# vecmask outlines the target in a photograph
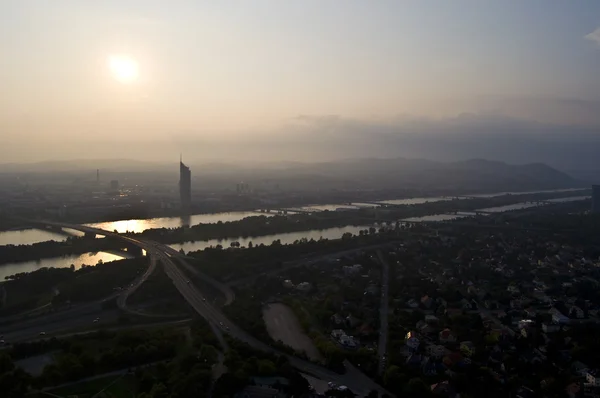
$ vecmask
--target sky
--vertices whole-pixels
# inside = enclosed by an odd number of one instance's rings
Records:
[[[549,126],[566,134],[574,130],[598,134],[600,123],[600,2],[591,0],[572,1],[554,0],[468,0],[290,1],[272,0],[166,1],[154,0],[53,1],[23,0],[0,2],[0,139],[0,157],[6,162],[70,158],[125,156],[176,158],[191,143],[285,139],[305,132],[318,134],[334,120],[341,138],[346,125],[369,126],[364,135],[382,128],[400,135],[419,121],[440,133],[464,120],[464,114],[481,120],[482,135],[490,122],[495,132],[499,124]]]

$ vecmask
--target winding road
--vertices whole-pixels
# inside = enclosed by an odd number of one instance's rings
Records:
[[[165,272],[172,281],[180,293],[198,314],[214,325],[218,325],[222,332],[248,344],[254,348],[266,352],[286,356],[294,367],[300,371],[340,385],[344,385],[360,396],[365,396],[374,389],[380,396],[384,394],[394,396],[347,361],[346,362],[346,374],[339,374],[319,365],[281,352],[255,338],[230,321],[219,309],[211,305],[190,281],[176,264],[174,260],[181,257],[180,253],[168,246],[154,242],[136,239],[112,232],[86,226],[46,221],[36,221],[34,222],[48,226],[73,229],[86,233],[100,235],[122,240],[141,248],[153,259],[148,270],[127,289],[121,293],[118,302],[124,306],[128,296],[143,284],[154,269],[158,259],[162,263]],[[204,275],[203,279],[222,291],[229,288]],[[201,275],[200,271],[194,270],[196,274]]]
[[[377,250],[377,256],[382,266],[381,289],[380,321],[380,325],[378,349],[379,363],[378,371],[379,375],[382,375],[385,369],[386,361],[387,343],[388,337],[388,325],[389,303],[389,264],[383,255],[381,250]]]

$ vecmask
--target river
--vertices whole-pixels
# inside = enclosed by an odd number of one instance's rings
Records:
[[[6,276],[13,275],[17,273],[27,272],[31,272],[39,269],[45,267],[63,268],[68,267],[73,264],[77,270],[83,265],[96,265],[101,260],[104,262],[108,262],[124,258],[124,256],[103,252],[99,252],[95,253],[88,253],[77,255],[51,258],[47,258],[37,261],[31,261],[5,264],[0,266],[0,281],[4,280]]]
[[[26,229],[24,230],[13,230],[0,232],[0,245],[28,245],[40,242],[53,240],[58,241],[64,241],[67,237],[66,235],[49,231],[37,229]]]
[[[192,215],[188,217],[166,217],[146,219],[135,219],[85,224],[92,227],[123,233],[128,231],[138,233],[148,229],[157,228],[175,228],[188,225],[194,225],[202,223],[210,223],[236,221],[249,217],[260,215],[272,216],[277,213],[263,213],[247,211],[217,213]],[[68,234],[61,234],[47,230],[31,229],[15,230],[0,232],[0,245],[26,245],[50,240],[63,241],[67,239]],[[381,201],[377,203],[399,205],[412,205],[454,199],[451,197],[431,197],[427,198],[416,198]],[[313,209],[318,211],[365,207],[377,207],[375,203],[358,203],[346,204],[311,205],[300,207],[304,209]],[[447,215],[433,215],[424,220],[429,221],[436,217],[438,222],[451,219]],[[481,197],[490,197],[508,194],[519,194],[515,192],[501,192],[496,194],[470,195]],[[551,201],[560,202],[588,197],[568,198],[556,199]],[[563,192],[571,190],[556,190],[554,191],[536,191],[539,192]],[[69,234],[77,235],[80,233],[69,230]],[[485,211],[496,211],[499,209],[481,209]],[[510,205],[516,208],[523,208],[519,205]]]
[[[345,226],[325,229],[293,232],[251,237],[237,237],[220,240],[216,239],[175,244],[169,245],[177,250],[183,249],[185,252],[203,250],[208,247],[220,245],[225,248],[230,247],[232,242],[239,242],[241,246],[247,247],[251,241],[254,245],[264,244],[269,245],[275,240],[280,240],[282,244],[290,244],[303,238],[317,240],[321,238],[333,240],[341,238],[343,234],[348,232],[357,235],[360,230],[367,229],[371,226]],[[78,255],[45,259],[38,261],[32,261],[0,265],[0,281],[6,276],[21,272],[29,272],[44,267],[68,267],[73,263],[77,269],[83,265],[95,265],[100,259],[104,262],[117,260],[124,257],[110,253],[100,252]],[[93,224],[93,225],[107,230],[116,229],[121,233],[128,229],[140,232],[147,228],[170,225],[170,227],[176,227],[181,218],[156,218],[158,219],[121,221]],[[200,215],[190,217],[197,222],[234,221],[258,213],[248,212],[237,212]],[[406,222],[433,221],[448,221],[463,217],[474,216],[472,212],[460,212],[456,214],[438,214],[401,220]],[[523,209],[540,205],[536,203],[524,202],[515,204],[484,209],[479,210],[491,213]],[[548,200],[545,202],[556,203],[590,199],[589,195]],[[44,230],[27,230],[25,231],[7,231],[12,234],[16,232],[23,233],[30,231],[37,231],[42,237],[53,236],[57,235]],[[56,236],[64,238],[61,234]],[[29,237],[28,235],[17,235]],[[25,242],[25,238],[20,238]]]
[[[357,235],[360,230],[368,229],[370,226],[347,226],[343,227],[337,227],[320,230],[316,230],[293,232],[253,237],[244,237],[230,238],[222,240],[215,239],[204,241],[187,242],[178,244],[169,245],[177,250],[183,249],[185,252],[202,250],[208,247],[213,246],[221,245],[226,248],[230,246],[232,242],[239,242],[241,246],[247,247],[250,242],[254,245],[258,245],[262,244],[269,245],[275,240],[280,240],[282,244],[290,244],[297,240],[304,238],[318,240],[321,238],[328,239],[337,239],[341,238],[343,234],[348,232]]]
[[[147,229],[166,228],[175,228],[205,223],[229,222],[238,221],[248,217],[262,215],[271,216],[277,213],[265,213],[240,211],[238,212],[229,212],[193,215],[188,217],[169,217],[146,219],[140,219],[126,220],[86,224],[88,226],[109,231],[116,231],[120,233],[131,232],[140,233]]]
[[[322,237],[326,239],[340,239],[344,233],[349,232],[353,234],[358,234],[360,230],[368,229],[370,226],[345,226],[347,227],[334,228],[267,235],[258,237],[232,238],[221,240],[214,239],[214,240],[190,242],[169,245],[177,250],[182,249],[187,252],[201,250],[211,246],[221,245],[226,248],[233,242],[239,242],[241,246],[247,246],[250,241],[255,245],[263,244],[270,245],[275,240],[279,239],[282,244],[290,244],[297,240],[304,238],[317,240]],[[0,282],[7,276],[22,272],[29,272],[34,271],[43,267],[69,267],[73,263],[76,268],[80,268],[83,264],[90,265],[95,265],[100,259],[104,262],[113,261],[124,257],[115,254],[103,252],[97,253],[89,253],[78,255],[43,259],[39,261],[30,261],[0,265]]]

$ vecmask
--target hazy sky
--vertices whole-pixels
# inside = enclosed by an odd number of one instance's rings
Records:
[[[48,159],[58,156],[85,157],[68,151],[69,144],[100,138],[117,145],[144,137],[174,142],[184,139],[213,140],[262,133],[286,134],[286,126],[296,123],[298,115],[328,115],[355,120],[443,119],[466,112],[506,116],[565,126],[600,126],[600,1],[528,0],[377,1],[317,0],[122,1],[10,0],[0,2],[0,138],[0,156],[4,161]],[[136,63],[114,74],[109,61],[116,56]],[[119,81],[119,73],[134,73],[132,82]],[[184,149],[173,145],[174,152]]]

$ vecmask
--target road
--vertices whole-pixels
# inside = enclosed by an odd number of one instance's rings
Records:
[[[229,320],[222,312],[210,304],[176,265],[172,258],[181,255],[168,246],[154,242],[150,242],[136,239],[100,229],[78,225],[38,221],[42,224],[72,229],[104,236],[120,239],[144,249],[149,256],[154,256],[163,263],[164,270],[180,293],[198,314],[214,325],[219,325],[222,331],[236,339],[246,343],[256,349],[278,355],[282,355],[287,357],[291,365],[300,371],[340,385],[344,385],[360,396],[366,396],[370,391],[375,390],[381,395],[385,394],[394,396],[346,361],[346,373],[341,375],[321,366],[281,352],[251,336]],[[129,289],[137,289],[146,279],[150,275],[145,274]]]
[[[158,251],[162,245],[154,244],[157,252],[161,259],[167,274],[178,290],[195,310],[199,314],[210,322],[219,325],[223,331],[238,340],[242,341],[259,350],[279,355],[284,355],[296,369],[328,381],[332,381],[339,385],[345,385],[356,393],[362,396],[366,395],[372,390],[378,390],[380,395],[391,394],[350,364],[346,363],[346,373],[341,375],[321,366],[278,351],[250,335],[235,325],[222,313],[208,302],[204,300],[202,295],[187,279],[168,254]]]
[[[182,266],[189,271],[204,281],[210,284],[215,287],[224,295],[226,300],[224,304],[225,306],[231,304],[235,299],[235,294],[231,287],[222,283],[207,275],[201,272],[195,267],[191,266],[185,259],[184,255],[179,252],[171,247],[167,245],[163,245],[156,242],[148,241],[157,247],[161,248],[167,254],[172,258],[177,259]]]
[[[389,294],[389,264],[383,255],[381,250],[377,250],[377,255],[382,266],[381,289],[380,320],[378,351],[379,362],[378,371],[379,375],[382,375],[385,369],[386,363],[386,358],[388,334]]]
[[[160,317],[163,315],[155,315],[133,310],[127,307],[127,301],[128,297],[134,293],[148,278],[155,270],[157,265],[157,256],[147,252],[150,259],[150,264],[146,271],[139,277],[131,283],[129,287],[123,290],[120,294],[117,299],[117,304],[118,308],[133,315],[146,316],[151,316]]]
[[[71,308],[50,313],[37,317],[8,319],[8,322],[0,324],[0,334],[4,336],[4,340],[8,343],[30,340],[39,337],[39,333],[43,332],[49,335],[80,328],[84,328],[93,324],[95,320],[99,319],[98,324],[113,324],[117,322],[119,314],[118,310],[103,309],[103,303],[116,298],[119,309],[135,315],[148,315],[130,309],[126,307],[127,298],[144,283],[150,274],[155,270],[157,261],[155,255],[151,259],[149,268],[126,289],[101,300],[89,303],[75,305]]]
[[[60,317],[49,318],[44,321],[35,319],[22,323],[2,327],[1,332],[4,337],[5,343],[10,344],[40,338],[40,333],[43,332],[49,337],[56,334],[68,332],[70,330],[85,328],[96,324],[99,326],[107,323],[114,324],[118,322],[119,311],[115,309],[112,310],[98,311],[83,313],[76,313],[64,314]],[[96,318],[100,319],[97,323],[93,323]]]

